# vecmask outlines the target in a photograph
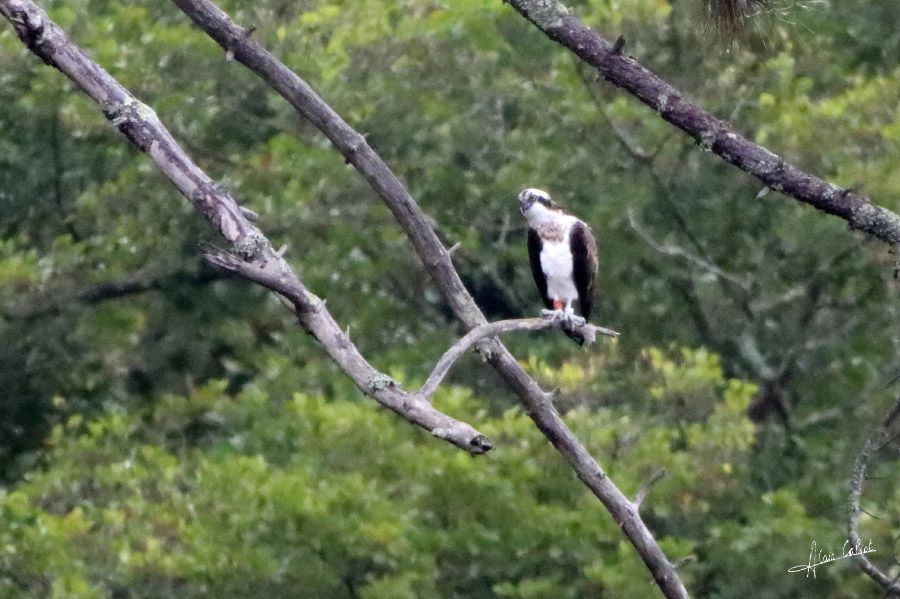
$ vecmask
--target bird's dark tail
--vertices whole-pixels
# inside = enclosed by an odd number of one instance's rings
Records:
[[[563,332],[570,338],[579,346],[583,346],[585,340],[584,336],[577,332],[569,329],[563,328]]]

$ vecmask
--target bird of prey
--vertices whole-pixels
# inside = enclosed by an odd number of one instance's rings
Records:
[[[598,267],[598,253],[596,241],[588,225],[556,204],[545,191],[528,187],[517,195],[521,211],[529,223],[527,242],[532,273],[545,307],[541,315],[546,318],[564,321],[563,331],[580,345],[584,342],[583,336],[572,330],[586,322],[592,312],[594,283]],[[578,310],[577,316],[575,311],[576,303]]]

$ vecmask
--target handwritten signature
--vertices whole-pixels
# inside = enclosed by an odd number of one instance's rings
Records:
[[[806,571],[806,576],[809,577],[810,573],[816,579],[816,568],[821,565],[855,556],[876,552],[876,549],[872,545],[872,541],[870,538],[866,545],[862,545],[861,540],[857,540],[856,544],[851,545],[849,540],[845,541],[839,554],[818,549],[815,540],[812,540],[808,563],[804,564],[799,564],[788,569],[788,573],[794,573]]]

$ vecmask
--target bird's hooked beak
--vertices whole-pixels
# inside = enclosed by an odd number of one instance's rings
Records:
[[[518,196],[521,211],[523,215],[533,206],[535,202],[540,202],[546,206],[548,206],[552,203],[549,195],[547,192],[534,188],[528,188],[521,191]]]
[[[535,197],[531,194],[529,189],[525,189],[519,193],[518,198],[521,213],[524,215],[529,208],[533,205],[535,201]]]
[[[524,214],[530,207],[533,202],[526,199],[520,194],[518,198],[521,213]]]

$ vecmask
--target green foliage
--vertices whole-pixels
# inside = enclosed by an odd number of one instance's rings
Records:
[[[220,380],[195,389],[189,396],[165,395],[143,410],[128,414],[115,410],[89,420],[75,416],[53,430],[44,470],[34,472],[1,499],[0,568],[7,591],[84,596],[206,596],[294,595],[300,587],[312,596],[435,596],[580,597],[603,590],[617,597],[652,592],[643,567],[603,510],[556,457],[527,418],[515,409],[487,418],[470,392],[458,387],[442,390],[435,402],[453,413],[479,414],[484,431],[506,448],[487,459],[474,459],[412,430],[395,418],[355,399],[329,401],[300,392],[284,402],[253,385],[232,396]],[[610,473],[631,493],[654,467],[665,465],[673,474],[655,489],[646,511],[658,523],[665,548],[674,556],[687,555],[706,544],[697,524],[742,487],[737,473],[751,446],[739,436],[708,434],[723,426],[738,431],[750,426],[743,411],[730,409],[733,402],[747,404],[750,394],[737,398],[734,386],[718,376],[698,392],[718,395],[716,413],[694,424],[684,445],[670,422],[639,432],[625,410],[573,410],[566,418],[598,455],[618,454]],[[691,377],[690,369],[664,363],[668,376]],[[735,465],[725,468],[716,452],[729,450]]]
[[[464,358],[436,399],[443,409],[477,425],[497,443],[493,453],[476,461],[379,411],[340,373],[275,300],[239,281],[216,279],[199,264],[197,243],[214,240],[202,219],[58,72],[43,67],[5,26],[0,28],[0,542],[0,596],[95,596],[634,597],[653,593],[647,572],[598,501],[585,491],[478,357]],[[821,567],[815,580],[785,571],[806,559],[811,541],[835,549],[844,541],[846,481],[853,458],[887,401],[898,333],[892,270],[896,257],[850,233],[841,222],[771,193],[704,153],[633,99],[614,92],[499,1],[267,0],[222,6],[316,88],[383,156],[434,220],[466,284],[490,318],[527,315],[538,310],[514,196],[525,185],[545,188],[595,229],[602,247],[597,320],[625,334],[588,352],[549,332],[507,339],[523,366],[560,395],[557,406],[618,485],[631,496],[662,466],[668,470],[641,510],[671,559],[695,556],[680,569],[696,597],[879,596],[847,560]],[[458,333],[439,294],[392,218],[368,186],[319,135],[258,78],[231,62],[169,2],[70,0],[42,3],[79,44],[157,112],[200,165],[261,216],[260,224],[319,295],[374,365],[412,389]],[[580,17],[669,79],[690,98],[799,165],[900,210],[897,2],[835,3],[775,15],[736,47],[717,46],[697,23],[696,5],[655,0],[567,2]],[[886,564],[900,530],[896,479],[886,462],[866,486],[863,532]]]

